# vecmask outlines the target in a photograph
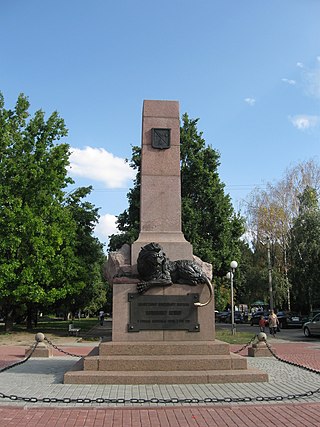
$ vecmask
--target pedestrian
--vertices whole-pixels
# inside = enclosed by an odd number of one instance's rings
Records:
[[[105,314],[103,310],[100,310],[99,314],[99,318],[100,324],[102,327],[104,323],[104,320]]]
[[[278,327],[279,321],[276,314],[275,315],[274,310],[271,310],[271,312],[268,318],[269,324],[270,334],[274,337],[275,337]]]
[[[265,320],[264,315],[261,315],[259,320],[259,324],[260,332],[265,332],[266,322],[267,324],[266,318]]]

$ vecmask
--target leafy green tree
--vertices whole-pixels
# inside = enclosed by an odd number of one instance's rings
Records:
[[[197,120],[191,120],[186,113],[182,118],[183,122],[181,129],[181,171],[182,193],[182,226],[185,238],[193,244],[194,253],[205,261],[213,264],[214,275],[219,276],[225,275],[232,259],[240,260],[239,239],[244,230],[242,217],[235,214],[229,196],[224,193],[224,185],[220,180],[218,172],[219,162],[219,155],[212,147],[207,147],[201,133],[197,132]],[[124,243],[131,243],[138,237],[139,231],[140,187],[140,151],[139,147],[133,147],[133,153],[131,164],[138,172],[133,189],[128,193],[129,208],[120,215],[117,220],[117,226],[121,234],[110,236],[109,250],[116,250]]]
[[[246,211],[246,218],[249,231],[253,236],[253,245],[255,249],[259,247],[259,242],[270,242],[272,258],[272,269],[274,296],[274,300],[277,306],[282,308],[295,309],[295,301],[298,301],[296,297],[291,298],[291,289],[293,285],[289,280],[292,275],[290,272],[291,266],[288,254],[291,231],[296,219],[300,213],[301,205],[300,195],[309,187],[319,191],[320,187],[320,165],[316,160],[312,159],[311,160],[299,163],[286,171],[282,179],[276,183],[267,183],[266,189],[257,189],[252,192],[248,200]],[[267,259],[266,248],[265,246],[265,260]]]
[[[65,207],[70,213],[76,224],[76,234],[74,242],[74,249],[78,263],[77,270],[73,279],[76,289],[81,289],[81,293],[75,294],[72,299],[68,296],[65,300],[59,301],[59,306],[64,308],[65,314],[68,312],[75,313],[80,311],[84,311],[88,314],[93,314],[99,310],[106,302],[106,297],[108,285],[103,278],[103,265],[105,260],[105,256],[103,250],[103,245],[93,234],[94,228],[99,218],[98,209],[92,204],[84,199],[92,192],[92,187],[80,187],[68,194],[65,200]]]
[[[299,214],[295,221],[291,231],[290,248],[291,268],[289,272],[292,284],[292,291],[295,306],[301,311],[306,313],[314,308],[320,307],[319,265],[320,255],[320,212],[316,190],[307,186],[299,198],[300,201]]]
[[[74,249],[77,227],[71,211],[64,206],[64,188],[73,181],[67,176],[67,167],[69,163],[69,145],[58,141],[67,135],[67,130],[63,121],[55,111],[46,121],[43,110],[36,111],[33,117],[29,117],[29,101],[24,95],[20,95],[13,110],[4,109],[4,99],[1,93],[0,98],[0,267],[0,299],[6,321],[6,329],[10,328],[18,307],[25,303],[30,313],[36,304],[48,304],[76,293],[83,287],[83,283],[73,282],[79,267],[79,263]]]
[[[117,227],[120,233],[111,235],[109,239],[109,250],[114,251],[120,248],[125,243],[131,244],[139,237],[140,219],[140,197],[141,175],[140,169],[141,165],[141,148],[137,146],[132,146],[132,157],[129,165],[135,170],[137,170],[136,176],[134,182],[133,188],[129,190],[127,195],[129,207],[118,216],[116,221]]]
[[[235,214],[231,201],[230,196],[225,194],[224,185],[221,181],[218,173],[219,161],[219,154],[211,146],[206,146],[205,141],[202,137],[202,132],[198,132],[197,127],[198,119],[190,119],[185,113],[182,118],[183,122],[181,130],[181,160],[182,216],[183,231],[185,236],[193,245],[194,253],[205,261],[212,264],[215,276],[224,276],[228,270],[231,260],[235,259],[240,263],[240,245],[239,240],[244,231],[244,223],[242,218]]]

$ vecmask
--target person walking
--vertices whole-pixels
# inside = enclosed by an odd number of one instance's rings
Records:
[[[265,327],[267,322],[265,318],[264,319],[264,315],[261,315],[259,320],[259,324],[260,332],[265,332]]]
[[[104,322],[104,320],[105,314],[103,310],[102,309],[99,313],[99,317],[100,325],[103,326]]]
[[[270,334],[274,337],[275,337],[278,327],[279,321],[276,314],[275,315],[274,310],[271,310],[271,312],[268,318],[269,324]]]

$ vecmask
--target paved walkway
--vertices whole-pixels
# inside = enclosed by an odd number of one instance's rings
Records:
[[[137,427],[223,427],[254,426],[265,425],[275,427],[299,427],[320,426],[320,375],[279,361],[273,357],[261,358],[248,358],[248,365],[267,371],[269,375],[269,382],[245,384],[165,385],[128,386],[120,385],[71,385],[62,383],[63,373],[73,365],[77,359],[55,351],[55,357],[48,359],[31,359],[25,363],[0,373],[0,426],[52,426],[80,427],[84,426]],[[270,343],[280,357],[307,366],[320,371],[320,342],[290,343],[271,338]],[[25,347],[13,346],[0,346],[0,368],[24,357]],[[97,344],[73,343],[59,346],[71,354],[86,355]],[[47,398],[47,402],[29,402],[4,398],[4,395],[38,399]],[[49,401],[56,398],[75,399],[68,403]],[[100,399],[107,399],[109,403],[99,403]],[[294,400],[293,395],[306,395]],[[233,351],[241,346],[232,346]],[[76,403],[77,399],[82,399],[82,403]],[[247,402],[240,402],[245,397]],[[241,353],[246,356],[247,350]]]

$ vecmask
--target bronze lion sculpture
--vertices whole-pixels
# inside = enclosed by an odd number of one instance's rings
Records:
[[[170,261],[166,256],[161,246],[157,243],[150,243],[142,247],[137,260],[137,268],[141,282],[137,284],[137,292],[142,293],[154,286],[169,286],[175,283],[195,286],[202,283],[208,285],[210,296],[207,302],[203,303],[198,302],[193,304],[197,306],[204,306],[210,303],[213,297],[213,290],[212,285],[209,279],[204,273],[198,264],[191,260],[184,260]]]

